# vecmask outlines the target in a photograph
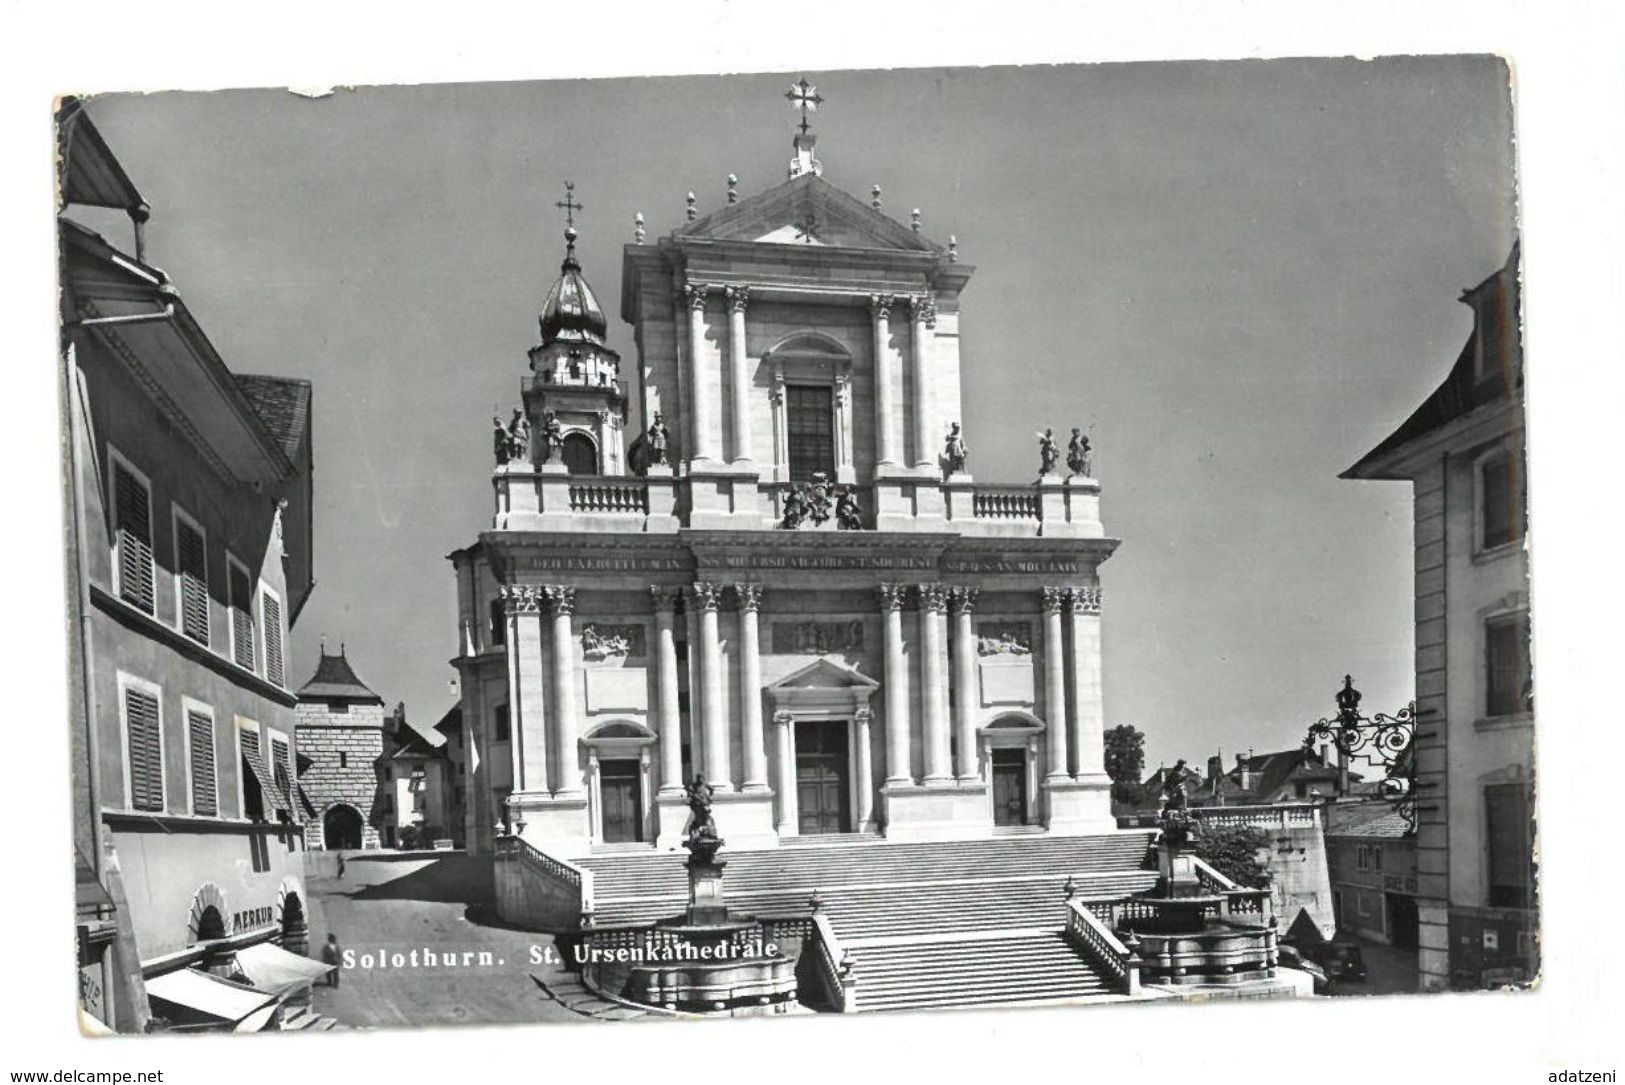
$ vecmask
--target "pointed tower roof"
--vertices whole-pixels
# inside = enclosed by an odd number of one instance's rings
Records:
[[[338,655],[328,655],[323,646],[315,674],[298,692],[300,700],[358,701],[383,703],[383,698],[364,684],[349,664],[342,645]]]

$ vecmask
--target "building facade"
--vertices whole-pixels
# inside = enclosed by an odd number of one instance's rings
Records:
[[[235,375],[229,370],[166,276],[145,260],[141,235],[148,208],[80,106],[71,102],[60,115],[63,212],[59,218],[69,570],[74,578],[71,699],[77,846],[83,894],[114,919],[113,968],[87,961],[86,922],[81,925],[81,982],[87,1013],[122,1031],[145,1028],[152,1014],[169,1020],[184,1010],[147,996],[146,985],[190,966],[229,971],[236,952],[270,939],[304,949],[303,835],[296,795],[294,698],[286,679],[288,635],[311,589],[311,502],[310,389],[309,382]],[[72,217],[84,207],[124,211],[137,227],[131,254]]]
[[[1385,801],[1371,801],[1326,806],[1325,844],[1338,931],[1405,950],[1417,950],[1419,933],[1417,895],[1416,838],[1404,818]]]
[[[330,656],[322,647],[316,672],[299,691],[296,728],[303,767],[298,783],[313,811],[305,828],[307,848],[329,850],[368,849],[380,847],[380,827],[385,821],[380,802],[380,768],[385,752],[387,723],[383,699],[358,678],[341,644],[340,653]]]
[[[546,297],[517,422],[496,427],[492,525],[452,557],[458,584],[461,706],[470,779],[465,826],[471,850],[483,853],[504,829],[560,857],[611,847],[675,848],[684,828],[683,783],[699,776],[714,789],[717,828],[733,848],[771,847],[788,838],[875,833],[896,840],[968,839],[1010,832],[1082,833],[1113,830],[1102,740],[1100,567],[1116,547],[1099,520],[1099,487],[1080,452],[1063,467],[1052,444],[1035,482],[988,486],[971,477],[959,438],[962,297],[974,269],[920,232],[826,182],[809,133],[796,137],[788,181],[701,217],[692,200],[686,222],[656,242],[625,247],[620,309],[638,353],[630,375],[608,343],[608,322],[575,257],[572,223],[560,278]],[[644,431],[627,441],[631,405]]]
[[[404,708],[397,708],[389,735],[389,751],[379,760],[383,844],[387,847],[416,848],[449,847],[452,841],[451,764],[443,744],[435,745],[406,722]]]
[[[1416,691],[1418,717],[1414,747],[1419,809],[1416,844],[1421,982],[1424,989],[1471,988],[1531,980],[1537,972],[1533,778],[1533,690],[1531,664],[1518,248],[1515,244],[1506,265],[1461,296],[1473,312],[1473,331],[1442,384],[1400,427],[1345,473],[1346,478],[1409,481],[1414,494]]]

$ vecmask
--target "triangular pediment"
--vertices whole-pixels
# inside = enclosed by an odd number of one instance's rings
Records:
[[[879,682],[853,669],[827,658],[821,658],[769,686],[769,690],[814,689],[869,689],[878,688]]]
[[[811,173],[727,206],[674,232],[676,238],[783,245],[798,245],[912,252],[935,252],[941,249],[917,232]]]

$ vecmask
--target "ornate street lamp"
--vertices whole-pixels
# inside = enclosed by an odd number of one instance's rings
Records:
[[[1384,770],[1377,794],[1405,819],[1408,833],[1415,831],[1417,820],[1415,765],[1412,751],[1416,714],[1414,701],[1393,715],[1379,713],[1371,717],[1362,716],[1358,708],[1362,695],[1353,685],[1351,676],[1345,675],[1343,688],[1336,693],[1337,712],[1331,719],[1323,718],[1309,727],[1303,746],[1311,750],[1330,740],[1339,750],[1344,789],[1346,790],[1348,761],[1357,754],[1368,763]]]

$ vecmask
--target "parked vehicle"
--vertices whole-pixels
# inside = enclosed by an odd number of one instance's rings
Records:
[[[1363,983],[1367,980],[1367,971],[1360,946],[1351,942],[1333,941],[1310,947],[1303,954],[1322,966],[1329,977],[1336,981],[1349,981]]]
[[[1317,995],[1329,995],[1333,993],[1333,983],[1326,971],[1320,964],[1307,958],[1292,944],[1283,943],[1278,946],[1278,959],[1281,966],[1295,969],[1308,973],[1313,980],[1313,993]]]

